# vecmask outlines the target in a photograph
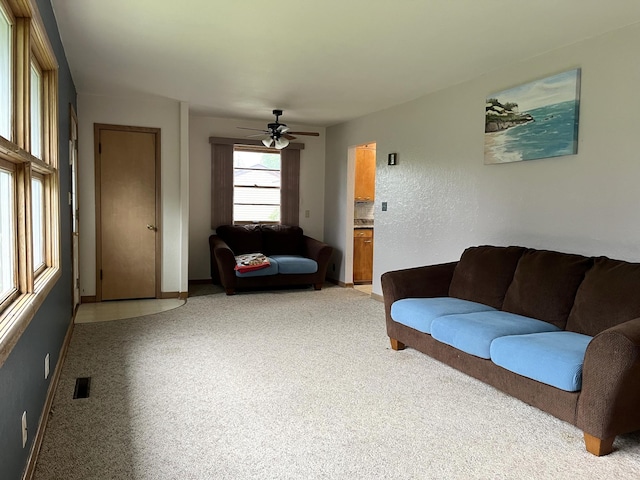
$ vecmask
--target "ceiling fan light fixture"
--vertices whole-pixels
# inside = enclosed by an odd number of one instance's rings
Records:
[[[282,115],[282,110],[273,110],[273,113],[276,117],[274,122],[268,123],[266,129],[261,129],[246,127],[236,127],[241,129],[262,132],[261,134],[248,135],[251,137],[262,137],[261,141],[265,147],[270,148],[283,149],[290,145],[290,141],[295,139],[296,135],[319,136],[319,132],[293,131],[285,124],[279,122],[279,116]]]
[[[289,140],[283,137],[282,137],[275,139],[275,148],[280,149],[282,149],[288,146],[289,144]]]

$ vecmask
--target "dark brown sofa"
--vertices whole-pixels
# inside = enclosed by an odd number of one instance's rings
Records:
[[[611,453],[616,435],[640,430],[640,265],[601,257],[591,257],[517,247],[480,246],[465,250],[460,261],[388,272],[382,276],[387,331],[394,351],[409,346],[424,353],[579,428],[583,431],[587,450],[598,456]],[[582,382],[580,391],[566,391],[518,374],[497,365],[488,359],[472,355],[437,340],[431,336],[392,319],[392,305],[400,299],[437,297],[455,298],[484,304],[496,309],[553,323],[563,331],[574,332],[593,337],[587,345],[582,370]]]
[[[250,225],[226,225],[218,227],[215,234],[209,237],[210,250],[211,274],[213,283],[222,285],[228,295],[233,295],[239,289],[271,288],[285,286],[312,285],[315,290],[320,290],[325,280],[328,263],[333,249],[327,244],[305,235],[300,227],[281,225],[254,224]],[[296,256],[316,261],[317,271],[309,273],[280,273],[261,276],[238,276],[234,269],[236,265],[235,255],[262,253],[267,256]]]

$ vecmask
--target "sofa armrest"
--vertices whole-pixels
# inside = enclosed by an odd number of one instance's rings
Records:
[[[599,439],[611,439],[619,434],[635,431],[640,429],[640,364],[640,318],[636,318],[605,330],[593,338],[586,351],[584,363],[582,388],[578,403],[576,425],[586,433]]]
[[[216,235],[211,235],[209,239],[211,259],[212,277],[215,282],[214,273],[214,268],[218,277],[222,286],[226,288],[232,288],[235,280],[235,267],[236,263],[234,253],[228,245],[221,238]]]
[[[417,267],[386,272],[381,277],[382,288],[385,304],[391,305],[394,301],[405,298],[421,298],[447,296],[455,267],[458,261],[449,263]]]
[[[405,298],[424,298],[448,296],[449,287],[453,276],[454,270],[458,261],[443,264],[424,266],[386,272],[381,276],[387,331],[391,339],[392,348],[396,350],[404,348],[403,344],[399,343],[395,331],[397,326],[391,316],[391,305],[397,300]]]
[[[325,258],[326,256],[327,260],[331,255],[332,249],[329,245],[316,239],[310,237],[306,235],[303,235],[303,250],[307,258],[311,258],[317,262]]]
[[[304,249],[305,256],[314,260],[318,265],[318,276],[323,282],[326,276],[326,272],[331,255],[334,249],[329,245],[316,239],[310,237],[306,235],[303,235]]]

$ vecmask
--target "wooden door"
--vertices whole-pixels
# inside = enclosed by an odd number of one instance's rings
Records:
[[[97,286],[96,291],[97,301],[109,300],[159,297],[159,262],[160,250],[158,221],[159,217],[159,129],[96,125],[97,157],[96,171],[99,182],[96,189],[99,194],[97,201],[98,218]]]

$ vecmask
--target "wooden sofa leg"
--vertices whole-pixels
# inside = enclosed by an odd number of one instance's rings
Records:
[[[314,290],[318,291],[322,289],[322,283],[318,283],[314,284]]]
[[[225,291],[226,295],[230,296],[231,295],[235,295],[235,290],[231,288],[226,288]]]
[[[396,351],[401,350],[405,349],[405,345],[401,342],[396,339],[392,338],[390,338],[391,348]]]
[[[585,432],[584,435],[586,450],[592,454],[598,456],[603,456],[608,454],[613,451],[613,443],[616,436],[605,439],[601,439],[593,436]]]

